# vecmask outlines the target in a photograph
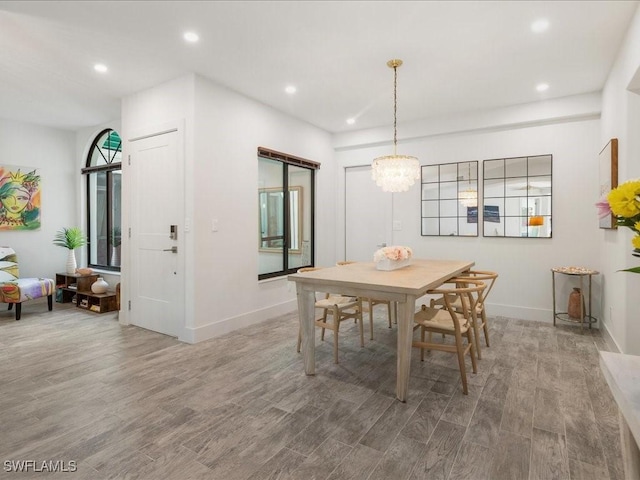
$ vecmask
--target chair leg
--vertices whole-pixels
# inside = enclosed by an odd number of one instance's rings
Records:
[[[53,307],[53,295],[49,295],[47,298],[48,308],[49,311],[52,311]]]
[[[488,347],[490,346],[489,339],[489,332],[486,315],[484,308],[483,309],[481,313],[481,317],[483,321],[483,327],[485,338],[486,346]]]
[[[301,330],[300,327],[298,332],[297,347],[297,353],[300,353],[301,349]]]
[[[472,365],[473,373],[477,373],[477,366],[476,359],[474,351],[475,347],[475,345],[473,341],[473,337],[470,332],[471,331],[467,330],[467,335],[468,341],[470,345],[470,353]]]
[[[13,303],[8,303],[8,310],[12,310],[13,306]]]
[[[387,304],[388,316],[388,328],[392,328],[392,310],[391,303],[390,300]]]
[[[369,313],[370,333],[370,340],[374,340],[373,327],[373,309],[372,300],[368,298],[369,308]]]
[[[322,320],[323,323],[327,323],[327,319],[328,311],[327,309],[324,309]],[[322,327],[321,332],[321,340],[324,341],[325,333],[325,327]]]
[[[15,306],[16,307],[15,314],[16,321],[20,320],[21,316],[21,303],[16,303]]]
[[[339,326],[340,322],[338,309],[334,307],[332,310],[333,314],[334,334],[334,363],[338,364],[338,344],[339,330]]]
[[[481,359],[480,337],[479,334],[478,321],[477,314],[472,314],[472,321],[474,333],[474,344],[476,351],[478,360],[479,359]]]
[[[424,349],[425,335],[425,331],[424,327],[421,327],[421,341],[423,345],[421,345],[420,352],[420,357],[421,361],[424,361]],[[428,334],[431,335],[431,333]]]
[[[462,344],[462,338],[459,332],[455,334],[455,340],[457,349],[457,353],[461,378],[462,382],[463,390],[463,394],[468,395],[468,391],[466,373],[464,354],[464,348]],[[472,359],[473,357],[473,351],[472,353]],[[472,360],[475,362],[475,359]]]
[[[364,324],[363,317],[362,308],[359,308],[359,314],[357,319],[359,324],[360,337],[360,341],[361,347],[364,347],[364,335],[363,322]],[[371,330],[371,339],[373,339],[373,330]]]

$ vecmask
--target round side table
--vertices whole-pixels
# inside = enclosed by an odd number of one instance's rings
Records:
[[[591,311],[592,285],[592,276],[600,272],[583,267],[567,266],[569,267],[555,267],[551,269],[552,277],[553,299],[553,324],[556,325],[556,320],[573,323],[579,323],[582,331],[586,322],[591,329],[591,324],[597,322],[596,318],[592,316]],[[558,312],[556,309],[556,294],[555,275],[559,274],[579,277],[580,289],[580,318],[571,317],[568,312]],[[584,277],[588,277],[588,307],[585,312],[584,301],[584,288],[583,290]]]

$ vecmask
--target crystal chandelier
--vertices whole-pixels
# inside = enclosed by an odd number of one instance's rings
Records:
[[[393,155],[382,156],[374,159],[372,165],[372,179],[386,192],[400,192],[407,191],[420,177],[420,164],[416,157],[396,154],[397,138],[397,68],[403,64],[402,60],[394,59],[387,62],[387,66],[394,69],[394,118]]]
[[[468,166],[468,188],[465,190],[459,192],[458,197],[460,204],[466,207],[473,207],[477,206],[477,190],[471,188],[470,179],[471,181],[471,164],[469,161]]]

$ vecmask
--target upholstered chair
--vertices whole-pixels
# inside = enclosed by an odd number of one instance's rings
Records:
[[[53,279],[45,278],[19,278],[18,260],[15,251],[9,247],[0,247],[0,302],[7,303],[10,311],[15,304],[15,316],[16,320],[20,320],[22,303],[31,300],[42,297],[47,297],[49,311],[52,311],[53,298],[53,294],[55,290],[55,283]]]

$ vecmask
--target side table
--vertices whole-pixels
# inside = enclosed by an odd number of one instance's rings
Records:
[[[591,306],[592,292],[592,277],[600,272],[587,268],[570,266],[568,267],[555,267],[551,269],[552,277],[553,301],[553,324],[556,325],[556,320],[573,323],[580,323],[582,331],[586,322],[591,329],[591,324],[597,322],[596,318],[592,316]],[[581,299],[580,304],[580,318],[571,317],[568,312],[558,312],[556,308],[556,274],[559,274],[579,277]],[[588,308],[585,310],[583,299],[584,299],[584,288],[583,290],[584,277],[588,277]]]

